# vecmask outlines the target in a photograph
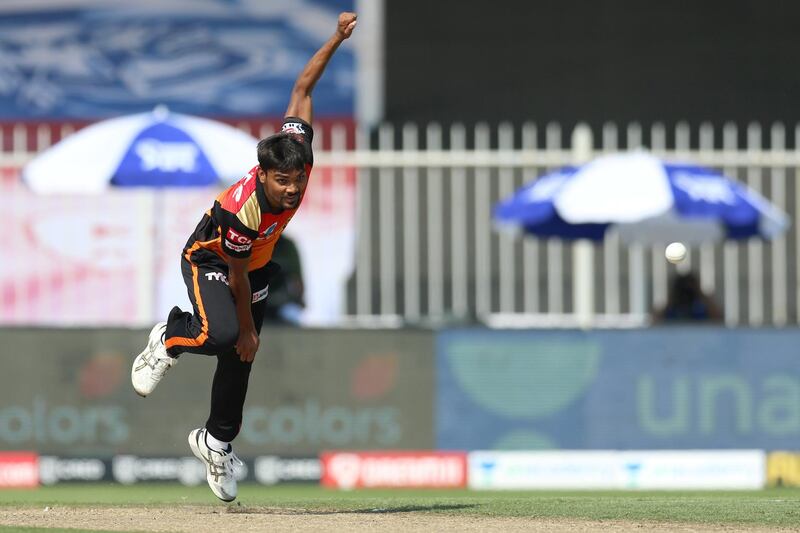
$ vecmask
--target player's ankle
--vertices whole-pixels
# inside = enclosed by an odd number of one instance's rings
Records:
[[[206,445],[211,449],[218,451],[229,451],[230,446],[230,442],[220,440],[211,435],[209,431],[206,429],[205,434]]]

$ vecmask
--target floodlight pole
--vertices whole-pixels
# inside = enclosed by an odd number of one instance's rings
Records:
[[[590,329],[594,321],[594,253],[593,244],[588,239],[582,239],[577,241],[572,245],[573,251],[573,308],[579,327],[583,329]],[[592,134],[589,126],[584,123],[579,123],[573,131],[571,140],[573,163],[577,166],[587,163],[591,159],[592,151]]]

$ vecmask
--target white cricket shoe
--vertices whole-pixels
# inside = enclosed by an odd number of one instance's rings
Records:
[[[237,481],[235,475],[235,466],[243,465],[242,461],[237,457],[230,446],[228,451],[219,451],[209,448],[206,442],[207,429],[199,428],[191,431],[188,437],[188,441],[193,454],[206,465],[207,481],[213,493],[220,499],[227,502],[233,501],[237,496]]]
[[[172,357],[167,354],[163,339],[166,328],[166,322],[160,322],[154,326],[149,335],[148,343],[144,350],[136,357],[133,363],[131,373],[131,381],[134,389],[140,396],[145,397],[152,392],[163,377],[166,371],[177,363],[177,358]]]

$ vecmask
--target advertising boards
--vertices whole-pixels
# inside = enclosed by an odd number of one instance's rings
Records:
[[[651,449],[793,449],[800,440],[800,360],[797,356],[800,334],[796,329],[775,330],[733,329],[710,327],[666,327],[631,331],[495,331],[483,329],[445,331],[437,338],[437,447],[448,449],[579,449],[590,450]]]
[[[321,456],[323,470],[322,475],[322,485],[344,489],[367,488],[456,488],[466,486],[467,479],[466,452],[434,451],[386,451],[384,452],[324,452]]]
[[[39,485],[39,472],[38,457],[36,453],[20,451],[18,452],[0,452],[0,488],[24,488],[35,487]]]
[[[766,477],[767,486],[774,487],[795,487],[800,486],[800,453],[793,451],[776,451],[768,454],[767,458]]]
[[[691,490],[754,490],[763,488],[765,480],[765,453],[760,450],[685,450],[675,451],[478,451],[469,453],[469,487],[475,489],[577,489],[581,490],[606,489]]]
[[[139,483],[176,482],[189,486],[205,484],[205,466],[193,456],[171,457],[160,457],[128,455],[116,455],[109,458],[87,457],[63,457],[46,455],[38,457],[38,478],[41,485],[51,485],[74,482],[114,482],[127,485]],[[321,463],[319,457],[307,457],[267,455],[241,459],[243,464],[235,467],[236,477],[241,482],[252,482],[264,485],[273,485],[287,483],[319,483],[321,478]],[[28,454],[35,458],[37,454]]]
[[[284,483],[320,483],[322,469],[319,457],[284,457],[271,455],[257,457],[254,461],[253,475],[257,482],[264,485],[272,485]]]
[[[261,346],[253,365],[241,431],[234,444],[240,457],[275,456],[316,456],[321,450],[335,448],[404,449],[433,449],[433,335],[429,332],[319,330],[264,327]],[[44,455],[93,457],[120,455],[163,457],[187,455],[186,434],[204,424],[208,416],[211,382],[216,362],[214,357],[186,354],[151,395],[141,399],[130,387],[130,363],[146,341],[147,331],[113,330],[39,330],[11,329],[2,331],[4,371],[0,377],[0,449],[30,449]]]
[[[112,475],[111,460],[92,457],[61,457],[48,455],[39,457],[39,477],[42,485],[51,485],[68,482],[112,481]]]

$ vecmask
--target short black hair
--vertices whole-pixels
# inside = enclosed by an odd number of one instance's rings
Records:
[[[259,165],[265,172],[271,169],[283,171],[296,170],[304,170],[307,157],[306,149],[303,143],[290,134],[284,133],[280,133],[261,140],[257,146],[257,156]]]

